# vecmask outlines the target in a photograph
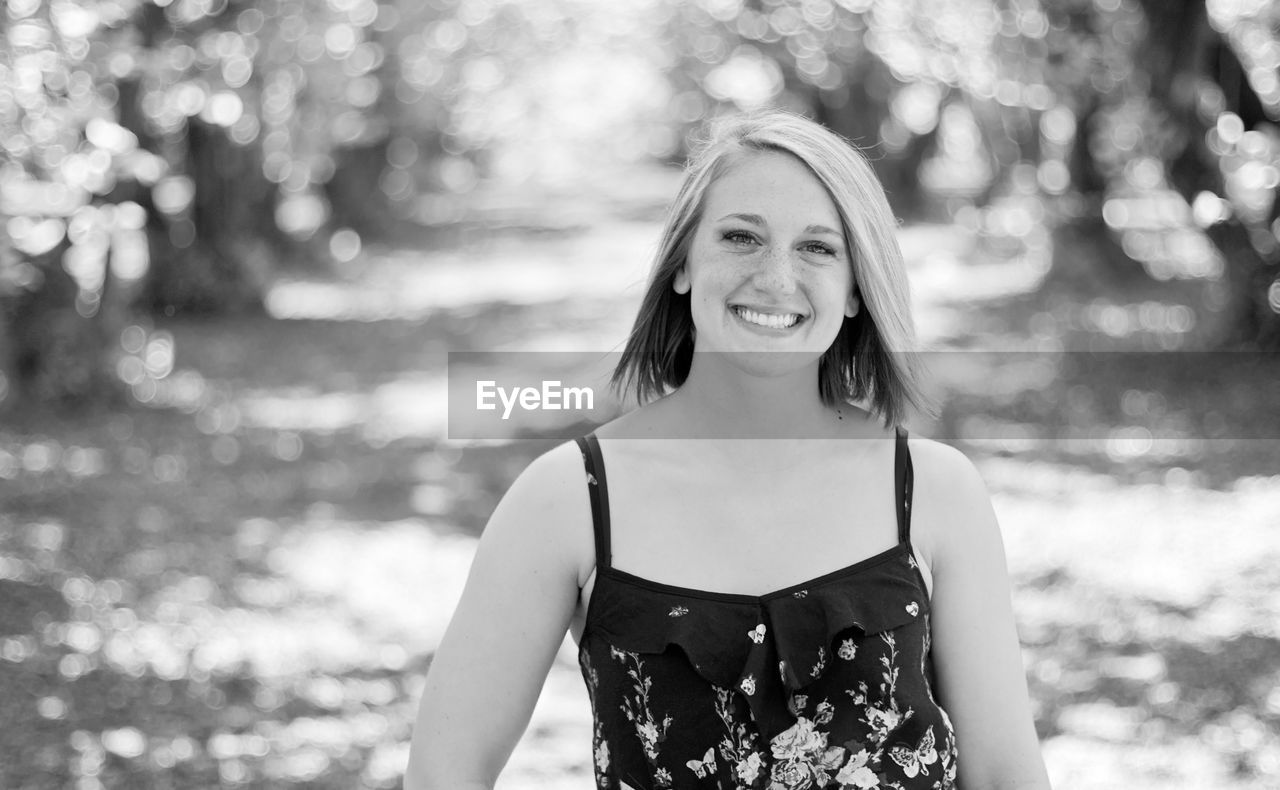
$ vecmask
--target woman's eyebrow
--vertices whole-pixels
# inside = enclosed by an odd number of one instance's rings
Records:
[[[756,214],[742,213],[732,213],[721,217],[718,221],[722,221],[730,219],[737,219],[760,226],[764,226],[765,222],[762,216]]]
[[[766,225],[765,220],[760,215],[747,213],[731,213],[720,218],[716,221],[723,221],[731,219],[737,219],[762,227]],[[804,229],[804,233],[823,233],[836,236],[841,236],[841,233],[827,226],[819,224],[812,224]]]
[[[813,224],[815,225],[809,225],[805,230],[806,233],[822,233],[837,236],[842,236],[839,232],[823,225]]]

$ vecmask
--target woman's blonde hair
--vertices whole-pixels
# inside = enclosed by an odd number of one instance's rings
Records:
[[[862,309],[852,318],[846,317],[834,343],[821,358],[819,377],[820,396],[828,406],[863,400],[889,426],[901,423],[909,405],[927,413],[933,407],[921,387],[915,356],[916,344],[905,266],[895,232],[896,224],[881,186],[863,155],[850,142],[815,122],[794,114],[776,110],[724,117],[711,122],[706,138],[690,159],[680,191],[668,211],[661,240],[643,301],[611,381],[620,394],[630,391],[641,404],[685,383],[692,361],[694,333],[689,294],[677,294],[672,286],[677,273],[685,266],[692,239],[702,217],[708,189],[733,162],[752,152],[785,152],[801,160],[826,188],[840,217],[846,247],[851,253],[854,287],[861,296]]]

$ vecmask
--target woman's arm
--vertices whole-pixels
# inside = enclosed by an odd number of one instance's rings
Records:
[[[932,608],[932,652],[937,676],[939,700],[953,722],[957,736],[959,786],[967,790],[1046,790],[1049,785],[1032,716],[1021,649],[1015,628],[1009,577],[1000,533],[986,488],[973,464],[957,450],[935,442],[913,443],[913,457],[917,457],[913,521],[924,529],[933,579]]]
[[[528,724],[533,709],[577,604],[580,569],[594,557],[591,519],[580,453],[572,442],[541,456],[518,478],[494,512],[481,537],[462,597],[430,665],[414,731],[404,787],[408,790],[491,788]]]

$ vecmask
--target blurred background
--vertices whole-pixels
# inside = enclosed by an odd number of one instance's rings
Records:
[[[503,490],[553,439],[535,434],[479,443],[447,440],[445,365],[448,351],[617,350],[626,334],[693,129],[721,111],[778,105],[811,115],[858,143],[874,161],[898,216],[923,338],[930,349],[1003,354],[982,376],[959,368],[938,377],[947,405],[930,430],[953,438],[982,468],[1003,524],[1039,732],[1054,782],[1070,788],[1280,788],[1280,341],[1280,8],[1265,0],[389,0],[7,0],[0,18],[0,625],[0,787],[398,787],[422,676],[460,590],[478,533]],[[591,744],[586,694],[567,645],[500,787],[589,787]]]

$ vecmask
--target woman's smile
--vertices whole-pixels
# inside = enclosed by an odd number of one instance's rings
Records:
[[[753,330],[761,330],[771,333],[784,334],[798,328],[806,318],[801,314],[789,312],[780,312],[753,308],[742,305],[731,305],[730,310],[744,325]]]

